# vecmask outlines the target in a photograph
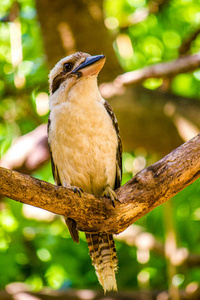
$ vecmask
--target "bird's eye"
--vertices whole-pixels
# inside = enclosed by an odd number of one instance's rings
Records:
[[[72,64],[70,63],[66,63],[63,65],[63,69],[66,73],[67,72],[71,71],[72,67]]]

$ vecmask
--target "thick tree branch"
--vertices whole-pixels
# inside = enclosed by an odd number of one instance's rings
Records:
[[[126,73],[117,77],[114,82],[117,86],[121,86],[134,85],[138,84],[149,78],[155,78],[172,77],[178,74],[194,71],[196,69],[200,67],[200,53],[192,55],[184,56],[183,56],[175,60],[168,62],[157,64],[137,70],[129,72]]]
[[[28,174],[30,174],[47,161],[49,160],[50,156],[48,147],[47,134],[47,124],[42,124],[34,129],[34,130],[16,139],[15,141],[0,161],[0,166],[5,168],[12,169]]]
[[[156,207],[167,201],[177,193],[200,177],[200,134],[173,151],[165,157],[153,165],[143,170],[139,173],[123,186],[117,190],[117,195],[121,203],[116,202],[116,208],[113,208],[109,200],[84,193],[80,196],[65,188],[57,186],[51,184],[11,170],[0,168],[0,176],[1,180],[0,189],[1,194],[17,201],[39,207],[60,215],[71,217],[77,222],[78,229],[87,232],[99,232],[120,233],[130,225]]]

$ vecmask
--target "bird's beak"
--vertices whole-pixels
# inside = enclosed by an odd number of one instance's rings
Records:
[[[86,57],[85,61],[78,66],[71,74],[75,74],[79,76],[78,77],[84,76],[88,76],[97,75],[100,71],[102,68],[104,64],[106,59],[104,55],[96,55],[98,56],[94,56]]]

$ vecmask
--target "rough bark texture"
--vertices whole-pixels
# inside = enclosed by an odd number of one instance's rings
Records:
[[[42,208],[57,214],[63,215],[74,219],[77,223],[78,229],[85,232],[112,233],[119,233],[126,229],[131,224],[158,206],[170,199],[177,193],[200,177],[200,134],[194,138],[173,151],[161,160],[140,172],[127,183],[116,191],[121,203],[116,202],[116,208],[113,208],[110,200],[99,197],[95,197],[89,194],[83,193],[81,197],[77,194],[65,188],[56,186],[20,173],[2,168],[0,168],[0,175],[1,181],[0,190],[0,194],[21,202]]]

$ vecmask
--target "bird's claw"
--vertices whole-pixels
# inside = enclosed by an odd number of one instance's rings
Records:
[[[75,193],[79,193],[80,198],[81,196],[83,192],[84,191],[80,188],[75,186],[70,186],[69,189],[73,191]]]
[[[103,194],[103,196],[109,197],[114,208],[115,208],[115,201],[121,202],[120,201],[117,197],[116,193],[112,189],[111,187],[107,186],[104,191]]]

